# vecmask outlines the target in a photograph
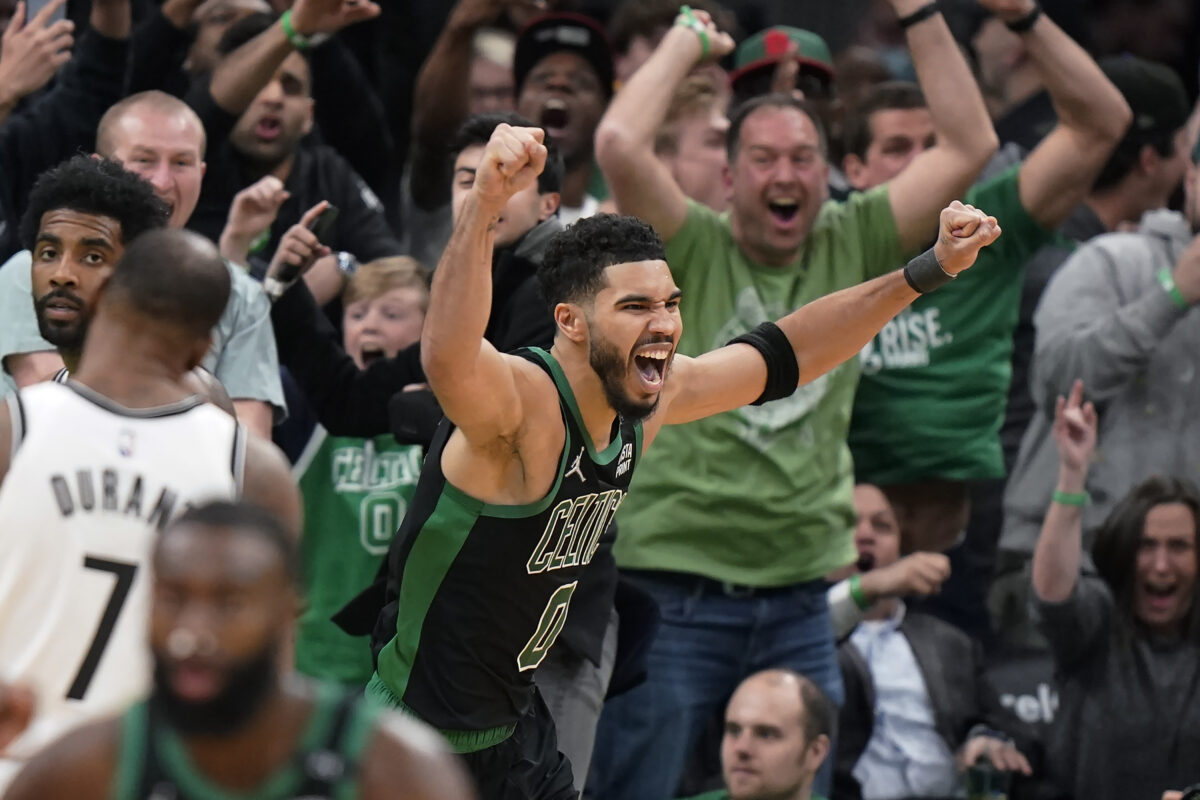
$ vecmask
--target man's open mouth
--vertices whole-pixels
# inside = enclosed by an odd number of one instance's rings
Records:
[[[565,102],[556,98],[551,98],[545,102],[541,113],[540,124],[552,138],[560,136],[570,123],[570,113]]]
[[[655,390],[661,388],[665,375],[666,368],[671,352],[671,347],[663,345],[658,345],[645,348],[634,356],[634,362],[641,379],[648,389]]]
[[[282,130],[282,120],[276,116],[270,115],[266,115],[260,119],[255,128],[255,133],[258,138],[271,141],[279,137]]]
[[[783,224],[789,224],[797,215],[799,208],[798,200],[788,198],[786,199],[776,199],[768,202],[768,208],[772,216],[778,221]]]

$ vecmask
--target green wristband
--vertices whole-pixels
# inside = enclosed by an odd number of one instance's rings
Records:
[[[849,580],[849,593],[859,610],[865,610],[870,607],[871,603],[867,598],[861,587],[861,579],[859,575],[854,575]]]
[[[684,22],[678,24],[694,31],[700,39],[702,47],[701,61],[706,59],[710,52],[710,42],[705,25],[695,16],[689,5],[683,5],[680,9],[680,15],[684,17]]]
[[[1176,306],[1182,310],[1186,310],[1190,309],[1191,305],[1182,294],[1178,288],[1174,280],[1173,275],[1169,267],[1163,267],[1158,273],[1158,279],[1163,289],[1170,297]]]
[[[1061,505],[1081,507],[1088,503],[1089,496],[1087,492],[1071,493],[1055,490],[1052,495],[1052,501]]]
[[[311,46],[311,42],[309,38],[301,35],[296,31],[292,23],[292,10],[289,8],[283,12],[280,18],[281,27],[287,40],[295,49],[303,51],[307,49]]]

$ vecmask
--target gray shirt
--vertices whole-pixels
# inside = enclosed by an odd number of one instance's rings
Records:
[[[1138,232],[1099,235],[1075,251],[1050,282],[1034,315],[1036,342],[1029,386],[1037,411],[1023,438],[1017,461],[1006,490],[1000,549],[1031,557],[1055,483],[1059,461],[1051,434],[1055,399],[1068,393],[1075,379],[1083,379],[1087,398],[1096,404],[1099,414],[1098,445],[1086,486],[1091,500],[1084,513],[1084,531],[1093,531],[1131,487],[1156,473],[1178,476],[1200,483],[1200,311],[1179,309],[1156,277],[1161,268],[1172,268],[1193,237],[1185,218],[1175,212],[1159,211],[1146,215]],[[1200,754],[1196,774],[1200,779]]]
[[[270,315],[270,303],[260,285],[239,268],[226,262],[231,278],[232,290],[225,310],[212,334],[214,342],[201,364],[221,382],[232,399],[258,400],[271,403],[278,423],[286,412]],[[10,355],[56,349],[40,336],[33,306],[31,282],[31,253],[21,250],[0,268],[0,361]],[[6,369],[0,371],[3,375],[2,396],[16,388]]]
[[[1084,574],[1067,600],[1058,604],[1042,602],[1034,595],[1031,611],[1054,656],[1060,697],[1059,712],[1049,732],[1045,764],[1053,779],[1071,796],[1093,800],[1158,800],[1164,790],[1182,788],[1200,779],[1200,644],[1188,641],[1156,639],[1139,630],[1121,638],[1116,632],[1114,602],[1107,584],[1096,576]]]

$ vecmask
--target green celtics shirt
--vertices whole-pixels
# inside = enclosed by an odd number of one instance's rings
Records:
[[[999,435],[1011,376],[1012,338],[1020,307],[1024,263],[1055,234],[1042,228],[1021,205],[1018,190],[1019,164],[969,190],[964,201],[997,218],[1003,232],[997,241],[982,250],[973,266],[943,288],[921,297],[884,327],[860,355],[862,374],[854,404],[850,442],[859,481],[885,485],[935,478],[964,481],[1002,477],[1004,473]]]
[[[370,439],[330,436],[319,426],[294,468],[304,502],[304,529],[301,550],[306,606],[298,624],[295,649],[297,670],[310,676],[360,686],[366,685],[374,670],[367,637],[351,637],[334,624],[330,618],[372,581],[414,493],[421,466],[421,447],[398,444],[389,433]]]
[[[858,366],[851,361],[799,389],[793,396],[758,406],[749,406],[682,426],[664,427],[646,454],[618,516],[620,534],[613,549],[619,565],[626,568],[682,571],[728,582],[761,586],[781,586],[813,579],[854,560],[851,459],[845,443]],[[777,319],[810,301],[900,267],[904,264],[885,185],[841,203],[826,202],[795,262],[783,268],[752,263],[733,241],[729,218],[690,201],[686,223],[667,245],[667,257],[674,279],[682,291],[683,332],[678,351],[691,357],[721,346],[763,322]]]

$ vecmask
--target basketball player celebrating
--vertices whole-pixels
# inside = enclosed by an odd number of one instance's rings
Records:
[[[8,757],[22,759],[75,722],[122,707],[149,686],[149,665],[144,649],[148,598],[147,559],[156,533],[188,505],[240,495],[277,513],[294,533],[299,530],[299,498],[284,458],[268,441],[248,436],[235,419],[190,394],[180,381],[206,354],[210,331],[225,306],[230,287],[229,274],[212,243],[192,233],[153,229],[128,244],[97,303],[79,366],[68,383],[39,383],[0,402],[0,663],[0,675],[34,689],[38,708],[32,726],[9,747]],[[101,216],[84,223],[73,217],[71,223],[93,229],[94,235],[78,238],[85,265],[99,261],[100,240],[123,235],[118,220]],[[0,759],[0,781],[17,765]]]
[[[100,293],[126,243],[144,231],[165,227],[168,221],[168,206],[156,195],[151,184],[112,161],[79,155],[40,175],[31,193],[20,231],[23,245],[32,253],[31,279],[34,309],[41,337],[55,346],[65,365],[52,379],[62,383],[78,365],[89,324]],[[235,411],[233,403],[219,381],[199,365],[185,376],[185,386],[232,415]]]
[[[558,327],[553,348],[502,355],[483,339],[490,303],[493,229],[509,197],[534,182],[546,159],[541,130],[499,126],[490,141],[435,277],[422,343],[424,371],[448,419],[431,446],[413,504],[391,548],[386,606],[376,626],[377,668],[367,695],[415,714],[436,727],[466,758],[484,798],[575,798],[570,766],[557,751],[552,722],[531,678],[561,629],[581,573],[622,499],[641,453],[663,424],[683,423],[752,403],[783,397],[855,354],[891,318],[925,290],[935,288],[972,264],[979,249],[1000,235],[996,219],[957,203],[943,211],[938,245],[897,272],[826,297],[699,358],[677,356],[680,292],[672,280],[660,240],[647,225],[633,218],[602,215],[578,222],[551,243],[538,276]]]
[[[88,724],[45,750],[17,777],[7,797],[43,800],[127,800],[253,797],[259,800],[358,798],[365,800],[467,800],[473,796],[466,775],[433,731],[400,715],[384,714],[335,687],[280,674],[281,650],[297,612],[298,552],[291,534],[272,514],[250,506],[218,502],[192,509],[166,530],[154,549],[150,631],[155,687],[148,701],[136,704],[121,717]]]

